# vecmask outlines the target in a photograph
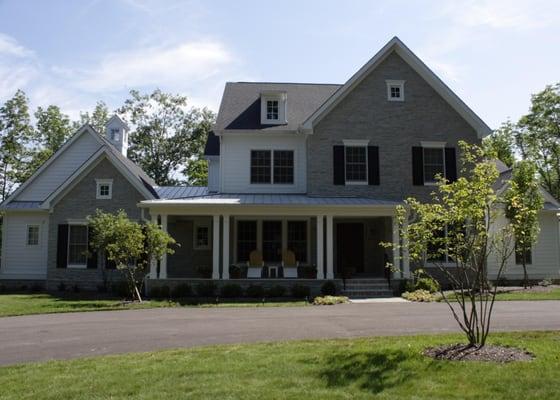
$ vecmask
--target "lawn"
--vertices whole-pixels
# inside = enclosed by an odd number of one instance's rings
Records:
[[[560,287],[546,288],[535,286],[534,288],[530,288],[523,290],[517,289],[513,290],[509,290],[505,287],[500,289],[496,296],[496,301],[526,301],[549,300],[560,300]],[[447,294],[449,300],[454,300],[454,295],[451,293]],[[436,294],[438,301],[443,301],[440,294]]]
[[[0,398],[5,399],[167,399],[242,399],[246,400],[287,399],[325,400],[338,399],[495,399],[554,399],[560,397],[560,368],[560,332],[493,334],[491,343],[519,346],[537,355],[534,361],[505,364],[435,361],[420,354],[426,346],[461,341],[462,337],[457,335],[388,337],[346,340],[305,341],[264,344],[215,346],[181,350],[99,357],[79,360],[29,364],[0,368]]]
[[[167,307],[193,306],[200,307],[227,307],[290,306],[300,306],[308,304],[302,301],[268,302],[263,303],[259,301],[229,302],[222,299],[218,305],[212,302],[203,302],[199,303],[192,299],[181,301],[153,300],[142,303],[123,303],[120,299],[101,297],[85,294],[68,294],[59,296],[51,294],[0,294],[0,317],[22,315],[71,312],[119,310]]]

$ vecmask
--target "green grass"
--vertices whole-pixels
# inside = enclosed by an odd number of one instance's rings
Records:
[[[493,334],[491,343],[516,346],[533,352],[536,356],[534,361],[503,364],[434,361],[421,354],[425,347],[445,343],[453,343],[464,340],[458,335],[377,338],[342,340],[305,341],[265,344],[214,346],[193,349],[134,354],[32,364],[0,368],[0,396],[3,400],[20,399],[114,399],[198,399],[241,399],[245,400],[290,399],[322,400],[343,399],[412,399],[416,400],[459,399],[525,399],[556,399],[560,397],[560,333],[556,332]]]
[[[529,291],[522,291],[500,292],[496,295],[496,301],[526,301],[549,300],[560,300],[560,288],[553,288],[548,291],[537,291],[533,292]],[[451,293],[447,295],[448,299],[454,301],[456,297]],[[443,301],[440,294],[436,294],[438,301]]]
[[[209,303],[194,303],[195,300],[178,301],[156,300],[147,301],[141,304],[137,303],[123,303],[120,299],[103,298],[92,295],[81,294],[59,296],[48,294],[0,294],[0,317],[37,314],[90,311],[100,311],[168,307],[194,306],[197,307],[254,307],[265,306],[269,307],[292,306],[302,306],[308,304],[303,301],[267,302],[263,303],[258,301],[232,302],[221,300],[219,304]]]

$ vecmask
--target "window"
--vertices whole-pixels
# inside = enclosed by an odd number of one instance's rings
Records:
[[[257,221],[237,221],[237,259],[241,262],[245,262],[249,260],[249,256],[252,251],[257,249]]]
[[[523,265],[523,256],[525,256],[525,264],[528,265],[532,264],[532,253],[531,249],[527,249],[523,255],[523,251],[519,248],[517,242],[515,245],[515,264],[518,265]]]
[[[307,221],[287,221],[287,249],[292,251],[295,255],[297,260],[300,262],[307,262],[307,244],[308,240],[307,233]]]
[[[262,226],[262,237],[263,259],[267,262],[277,262],[281,261],[282,257],[282,221],[263,221]]]
[[[252,150],[251,153],[251,184],[271,183],[271,150]]]
[[[96,193],[96,198],[99,199],[111,199],[112,197],[112,180],[108,179],[97,179],[96,182],[97,186]]]
[[[202,224],[194,223],[194,249],[201,250],[206,250],[211,248],[210,243],[210,226],[206,224]]]
[[[266,111],[266,119],[269,120],[278,120],[279,116],[279,101],[277,100],[267,100],[266,105],[267,110]]]
[[[433,184],[437,183],[436,176],[437,175],[445,176],[444,157],[444,148],[431,148],[423,147],[424,173],[424,182],[429,184]]]
[[[346,183],[367,183],[367,151],[365,146],[345,146],[345,175]]]
[[[39,225],[29,225],[27,228],[27,245],[31,246],[35,246],[39,244]]]
[[[88,236],[88,229],[87,225],[69,225],[68,234],[68,266],[70,267],[85,268],[87,264]]]
[[[285,150],[275,150],[273,156],[274,162],[274,166],[273,183],[278,184],[294,184],[294,152]]]
[[[386,80],[387,88],[387,95],[388,101],[404,101],[404,81],[400,80]]]
[[[251,150],[251,175],[250,180],[252,184],[294,184],[294,152],[291,150]]]
[[[120,140],[120,133],[118,128],[111,128],[110,133],[110,140],[117,142]]]

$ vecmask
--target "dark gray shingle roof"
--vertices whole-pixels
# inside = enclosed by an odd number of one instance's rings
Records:
[[[216,130],[261,130],[265,131],[284,130],[295,130],[324,102],[338,89],[343,85],[335,84],[278,83],[277,83],[227,82],[225,88],[215,127]],[[260,120],[260,94],[267,91],[285,91],[287,95],[287,124],[281,125],[261,125]]]

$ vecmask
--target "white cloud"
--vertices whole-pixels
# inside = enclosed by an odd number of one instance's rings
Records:
[[[21,45],[12,37],[5,34],[0,33],[0,55],[7,56],[22,58],[29,57],[33,56],[33,52]]]

